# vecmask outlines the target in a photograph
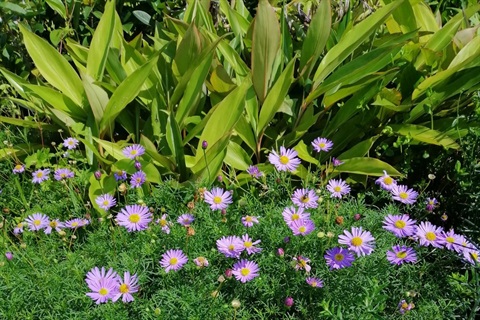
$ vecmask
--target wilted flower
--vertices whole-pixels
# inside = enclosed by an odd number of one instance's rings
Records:
[[[426,210],[432,212],[438,205],[438,200],[437,202],[436,198],[427,198],[426,203]]]
[[[24,224],[25,223],[21,222],[20,223],[19,222],[15,228],[14,227],[13,233],[16,235],[24,232],[23,231]]]
[[[138,144],[133,144],[135,145],[128,146],[123,149],[122,152],[124,156],[130,159],[134,159],[141,156],[145,153],[145,148],[142,146]]]
[[[127,172],[123,170],[119,170],[119,171],[114,172],[114,176],[116,181],[122,181],[127,179]]]
[[[300,165],[301,161],[297,157],[297,151],[290,149],[286,149],[283,145],[280,149],[280,155],[275,151],[271,152],[268,157],[269,161],[274,165],[278,171],[289,171],[291,172],[296,170],[296,168]]]
[[[310,272],[311,268],[311,266],[307,264],[312,261],[308,258],[303,256],[297,256],[292,258],[295,263],[295,267],[294,265],[295,270],[304,270],[308,273]]]
[[[407,303],[405,300],[401,300],[398,306],[400,314],[405,314],[405,312],[409,311],[414,308],[414,304],[412,303]]]
[[[161,218],[156,221],[161,227],[163,232],[167,234],[171,233],[170,232],[170,227],[172,223],[171,223],[166,220],[167,216],[167,214],[163,214]]]
[[[332,163],[334,167],[339,166],[344,163],[345,162],[343,162],[340,160],[334,157],[332,159]]]
[[[241,304],[239,300],[237,299],[233,299],[235,300],[232,300],[231,304],[234,309],[236,309],[240,308]]]
[[[319,137],[318,137],[311,143],[313,147],[316,152],[320,152],[322,151],[326,152],[330,151],[333,146],[333,142],[332,141],[325,138]]]
[[[261,172],[257,166],[249,166],[246,171],[248,171],[246,172],[252,176],[252,177],[257,178],[261,178],[259,177],[263,176],[263,172]]]
[[[197,258],[193,260],[195,264],[199,267],[205,267],[209,266],[209,264],[208,260],[204,257],[197,257]]]

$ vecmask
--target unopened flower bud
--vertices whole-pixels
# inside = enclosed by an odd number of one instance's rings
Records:
[[[203,140],[202,143],[202,149],[205,149],[203,150],[207,149],[208,145],[208,142],[205,140]]]
[[[226,209],[222,209],[221,212],[222,215],[225,216],[227,214]]]
[[[94,175],[97,180],[100,180],[102,175],[101,171],[99,170],[98,170],[94,172]]]
[[[282,248],[278,248],[277,251],[277,255],[281,257],[285,256],[284,255],[284,249]]]
[[[286,236],[288,237],[286,237],[283,239],[284,243],[289,243],[290,241],[290,237]]]
[[[357,221],[361,219],[363,217],[358,213],[354,215],[354,219]]]
[[[13,259],[13,253],[11,252],[6,252],[5,255],[7,259],[8,261],[9,259],[9,261]]]
[[[223,180],[223,176],[219,175],[217,178],[218,182],[222,182]]]
[[[217,280],[218,282],[222,283],[226,280],[224,276],[222,275],[220,275]]]
[[[285,306],[288,308],[292,307],[294,305],[294,301],[292,297],[287,297],[284,302]]]
[[[236,309],[240,308],[241,304],[239,300],[237,299],[233,299],[235,300],[232,300],[231,304],[234,309]]]
[[[327,232],[326,236],[329,238],[333,238],[335,236],[333,232],[329,231],[330,232]]]
[[[139,161],[135,161],[134,167],[135,165],[136,170],[141,170],[142,166],[140,162]]]
[[[320,238],[321,238],[325,237],[325,233],[322,231],[321,231],[317,233],[317,237]]]
[[[445,214],[442,214],[440,218],[441,218],[442,221],[447,221],[448,217],[448,215],[444,213]]]
[[[26,243],[21,243],[20,247],[23,249],[25,249],[27,247]]]
[[[127,189],[127,187],[125,183],[123,183],[119,185],[118,189],[120,193],[125,193]]]
[[[232,269],[226,269],[225,271],[225,275],[227,279],[228,279],[232,278],[233,274],[233,273]]]

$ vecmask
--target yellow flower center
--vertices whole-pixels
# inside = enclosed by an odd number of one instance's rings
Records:
[[[103,203],[103,205],[107,206],[107,204],[108,206],[110,202],[109,201],[109,200],[104,200]]]
[[[122,174],[123,176],[123,172],[121,171],[117,171],[117,175],[121,176]]]
[[[302,198],[301,196],[301,201],[302,203],[306,203],[310,201],[309,197],[307,196],[303,196]]]
[[[449,243],[454,243],[455,241],[455,239],[454,238],[449,236],[450,237],[446,237],[446,241]]]
[[[403,259],[407,256],[407,252],[405,251],[400,251],[396,253],[397,258]]]
[[[435,233],[431,232],[426,232],[425,236],[427,240],[432,241],[436,240],[436,236]]]
[[[73,144],[74,146],[74,141],[70,140],[69,142],[68,140],[68,145],[72,146]]]
[[[101,288],[98,293],[103,296],[107,295],[109,293],[108,289],[104,288]]]
[[[49,227],[56,228],[58,225],[59,224],[55,221],[50,221],[49,225],[51,226]]]
[[[222,198],[220,196],[216,196],[213,198],[213,202],[216,204],[221,204],[222,202]]]
[[[244,277],[245,276],[249,275],[251,271],[247,268],[243,268],[241,269],[241,273]]]
[[[408,307],[408,305],[405,301],[403,304],[402,302],[401,308],[403,309],[407,309]]]
[[[252,222],[253,220],[254,219],[250,216],[246,216],[245,221],[248,222]]]
[[[43,177],[43,172],[38,172],[36,175],[37,178],[39,178]]]
[[[143,182],[142,181],[142,179],[143,178],[140,177],[136,178],[136,182],[139,183]]]
[[[121,286],[120,284],[119,291],[123,294],[128,293],[129,291],[129,286],[126,284],[122,284]]]
[[[400,191],[399,196],[401,199],[406,199],[408,198],[408,194],[405,192],[401,192]]]
[[[300,233],[305,233],[306,231],[306,227],[304,226],[300,226],[302,227],[298,227],[300,228],[298,229]]]
[[[66,173],[62,173],[59,175],[63,178],[65,178],[67,176]]]
[[[252,247],[252,242],[249,241],[245,241],[244,243],[244,247],[248,248]]]
[[[37,226],[41,225],[41,221],[37,219],[33,221],[33,223],[36,227]]]
[[[284,156],[280,156],[279,160],[281,164],[285,165],[289,163],[289,158],[287,156],[283,155]]]
[[[335,253],[334,259],[335,261],[339,261],[339,262],[344,260],[344,255],[340,253],[336,254]]]
[[[354,237],[351,239],[351,243],[352,245],[357,247],[362,245],[363,241],[360,237]]]
[[[312,287],[317,287],[318,283],[316,281],[312,281],[311,284]]]
[[[140,220],[140,215],[136,213],[132,214],[131,214],[128,219],[130,222],[134,223],[138,223]]]
[[[15,169],[18,170],[22,169],[22,165],[17,165],[16,164]]]
[[[388,176],[383,179],[383,183],[387,185],[391,185],[393,183],[393,179],[389,176]]]
[[[321,148],[325,148],[326,145],[324,145],[326,144],[322,142],[318,144],[318,147]]]
[[[134,156],[137,155],[138,151],[134,149],[130,151],[130,155]]]
[[[397,220],[394,225],[396,226],[394,227],[401,229],[405,228],[406,224],[406,222],[402,220]]]
[[[171,258],[170,261],[170,265],[176,265],[178,263],[178,259],[174,257],[175,258]]]
[[[73,222],[71,223],[72,227],[77,227],[79,223],[77,222]]]
[[[291,220],[298,220],[300,218],[298,214],[297,213],[294,213],[293,215],[292,213]]]
[[[341,187],[340,186],[336,186],[333,188],[335,192],[340,192],[341,191]]]
[[[471,252],[470,254],[472,257],[474,261],[478,261],[478,254],[475,252]]]
[[[233,244],[230,244],[228,247],[229,250],[234,250],[235,248]]]
[[[159,222],[162,227],[165,227],[167,225],[167,221],[165,219],[161,219],[160,222]]]

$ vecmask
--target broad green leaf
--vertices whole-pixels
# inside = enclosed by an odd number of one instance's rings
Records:
[[[302,139],[294,148],[295,151],[297,151],[298,155],[299,158],[310,163],[312,163],[316,165],[319,165],[319,160],[311,156],[311,152],[308,151],[307,146]]]
[[[365,140],[360,142],[348,150],[344,152],[338,156],[338,159],[342,160],[357,157],[364,157],[369,151],[375,142],[380,136],[381,135],[377,135]]]
[[[145,136],[141,134],[140,143],[141,145],[145,147],[146,151],[147,154],[154,160],[170,171],[173,172],[175,171],[175,164],[166,157],[158,153],[157,149],[153,143]]]
[[[202,50],[202,40],[201,35],[195,24],[191,24],[187,30],[177,49],[174,60],[174,67],[173,65],[174,72],[177,77],[181,77],[192,67],[192,63],[196,60]]]
[[[223,136],[218,139],[213,145],[209,144],[208,148],[206,149],[204,155],[204,150],[200,151],[201,156],[197,158],[191,158],[189,165],[191,166],[191,170],[195,175],[203,170],[207,171],[211,171],[211,165],[212,161],[220,155],[222,161],[226,154],[226,149],[228,145],[230,140],[231,132],[226,132]],[[216,176],[212,173],[213,178]]]
[[[439,27],[436,20],[434,15],[428,5],[422,1],[416,1],[412,6],[415,16],[417,23],[417,27],[419,27],[419,31],[424,31],[428,32],[427,35],[420,37],[420,42],[426,43],[432,36],[431,34],[433,34],[439,30]]]
[[[58,126],[52,125],[46,123],[27,120],[15,118],[0,116],[0,123],[6,123],[11,124],[15,126],[18,126],[28,128],[40,129],[54,132],[58,130]]]
[[[255,137],[253,132],[253,128],[249,124],[244,116],[241,116],[238,121],[235,127],[235,131],[242,139],[252,151],[256,152],[256,142]]]
[[[53,86],[69,97],[77,105],[82,106],[85,94],[83,88],[82,83],[77,73],[60,53],[52,47],[44,40],[33,33],[21,24],[18,25],[23,35],[25,45],[30,56],[43,77]]]
[[[227,0],[220,0],[220,9],[226,17],[233,32],[235,36],[240,37],[244,35],[248,29],[249,23],[243,16],[231,8]]]
[[[0,66],[0,71],[9,83],[17,92],[22,98],[27,99],[28,99],[28,97],[25,92],[24,89],[25,85],[31,84],[30,83],[21,77],[1,67]]]
[[[408,33],[417,30],[417,25],[415,17],[412,6],[409,1],[405,1],[395,10],[393,11],[392,16],[393,18],[398,24],[402,33]],[[392,2],[396,0],[384,0],[383,2],[387,4]]]
[[[122,149],[119,144],[93,137],[93,139],[97,144],[103,148],[105,152],[106,152],[114,158],[114,159],[118,160],[127,159],[125,155],[123,154]]]
[[[66,48],[71,57],[79,63],[86,65],[88,59],[88,55],[89,49],[77,43],[73,40],[67,37],[66,42]]]
[[[87,74],[97,81],[101,80],[103,76],[104,70],[108,55],[109,48],[115,26],[115,0],[111,0],[106,3],[104,12],[97,27],[94,32],[89,51],[87,63]]]
[[[0,4],[0,8],[3,8],[12,12],[16,13],[20,15],[26,15],[27,13],[27,11],[23,8],[17,4],[10,2],[1,2]]]
[[[238,170],[246,170],[251,164],[251,158],[242,147],[238,144],[232,141],[230,141],[227,147],[227,151],[224,160],[225,163]]]
[[[299,69],[303,73],[302,78],[304,81],[308,79],[313,68],[324,49],[330,35],[331,25],[331,9],[330,0],[321,0],[311,21],[305,38],[303,41]]]
[[[175,162],[178,167],[180,175],[180,180],[184,182],[187,178],[187,172],[186,168],[184,152],[184,148],[180,131],[180,129],[176,121],[174,116],[170,113],[169,119],[167,123],[166,134],[166,139],[170,149],[172,152],[175,159]]]
[[[363,157],[357,157],[343,160],[343,164],[335,168],[335,171],[349,173],[365,175],[374,176],[380,176],[384,175],[385,170],[389,176],[401,176],[401,173],[399,172],[393,167],[387,163],[375,158]]]
[[[142,66],[127,77],[117,88],[112,95],[105,109],[104,116],[101,120],[100,127],[103,132],[109,123],[114,120],[127,105],[129,103],[137,96],[144,83],[158,59],[158,55],[156,55]]]
[[[67,18],[66,10],[65,5],[61,0],[46,0],[46,3],[55,11],[59,14],[60,14],[62,18],[66,20]]]
[[[114,195],[117,190],[117,183],[113,175],[107,175],[103,174],[99,180],[95,178],[94,174],[92,172],[89,182],[89,190],[88,190],[90,202],[93,206],[102,216],[107,216],[108,212],[100,208],[96,202],[96,198],[101,195],[107,193]]]
[[[144,11],[140,10],[134,10],[132,13],[139,21],[148,26],[150,25],[151,17],[151,15]]]
[[[33,144],[27,143],[29,144],[17,144],[13,147],[9,148],[4,148],[0,149],[0,160],[9,160],[18,159],[18,157],[32,153],[32,152],[43,148],[43,146],[39,144]]]
[[[295,65],[296,60],[294,57],[290,62],[282,73],[266,96],[266,98],[261,107],[257,129],[257,137],[263,132],[265,128],[274,117],[279,110],[287,95],[293,80],[293,73]]]
[[[234,90],[224,99],[220,103],[214,110],[210,118],[203,131],[199,140],[195,158],[197,163],[203,154],[202,145],[202,141],[207,141],[209,148],[222,138],[227,133],[231,131],[242,114],[245,106],[245,96],[247,91],[252,84],[245,80],[241,85]]]
[[[90,106],[92,112],[95,119],[97,129],[100,123],[100,122],[103,117],[105,109],[108,103],[108,94],[100,87],[95,84],[93,78],[86,74],[82,75],[82,80],[85,90]]]
[[[239,77],[242,78],[246,77],[249,74],[250,70],[246,64],[236,51],[230,46],[227,40],[224,39],[219,42],[218,46],[218,50]],[[212,33],[208,33],[208,35],[212,41],[216,41],[218,38],[218,36]]]
[[[449,137],[444,133],[434,130],[428,128],[423,126],[410,124],[401,124],[399,125],[390,125],[394,133],[404,136],[410,137],[414,140],[431,144],[436,145],[442,146],[446,148],[459,149],[460,147],[455,141]]]
[[[330,49],[322,60],[314,76],[314,88],[315,90],[331,72],[348,57],[382,24],[391,13],[395,9],[402,4],[406,0],[398,0],[377,10],[371,15],[356,25],[344,35],[336,45]]]
[[[269,82],[272,75],[272,70],[280,45],[281,37],[279,24],[273,7],[269,4],[267,0],[260,0],[253,26],[251,63],[252,67],[252,80],[255,91],[261,103],[264,101],[267,95]]]

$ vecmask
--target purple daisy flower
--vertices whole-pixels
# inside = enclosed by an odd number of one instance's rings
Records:
[[[65,222],[65,227],[72,229],[76,229],[85,225],[85,221],[82,221],[84,220],[79,218],[75,218]]]
[[[38,231],[47,227],[49,222],[49,218],[44,214],[40,213],[35,213],[27,217],[26,222],[28,226],[30,231]]]
[[[312,277],[307,277],[306,279],[306,283],[312,287],[316,288],[320,288],[324,286],[324,284],[322,280],[318,278]]]
[[[416,198],[418,197],[418,192],[417,192],[412,189],[408,189],[407,185],[394,185],[391,190],[392,198],[397,201],[401,202],[405,204],[412,204],[416,202]]]
[[[228,191],[224,191],[223,189],[216,187],[215,187],[210,191],[205,191],[204,196],[204,198],[206,203],[210,204],[210,208],[213,210],[222,210],[227,208],[229,204],[233,203],[231,193]]]
[[[310,272],[311,268],[311,266],[307,264],[311,262],[312,261],[308,258],[303,256],[297,256],[292,258],[295,264],[294,268],[298,271],[299,270],[304,270],[308,273]]]
[[[326,253],[324,257],[326,260],[327,264],[330,268],[330,270],[337,269],[339,269],[351,266],[355,258],[354,257],[352,253],[346,249],[340,247],[336,247],[326,251]]]
[[[466,237],[462,235],[458,235],[454,248],[456,252],[464,254],[462,253],[466,250],[472,250],[476,248],[470,243],[472,242],[468,241]]]
[[[249,255],[257,253],[262,251],[262,248],[261,248],[254,246],[261,242],[261,240],[254,241],[247,235],[249,234],[246,234],[242,236],[242,238],[244,250],[246,250]]]
[[[259,268],[257,263],[243,259],[234,264],[233,267],[232,273],[235,277],[235,278],[243,283],[253,280],[254,278],[259,276],[259,274],[260,268]]]
[[[79,141],[76,139],[72,137],[68,137],[70,138],[65,139],[63,143],[63,144],[67,149],[71,150],[76,149],[76,148],[79,144]]]
[[[116,220],[119,226],[124,226],[128,232],[137,231],[141,231],[147,229],[148,225],[152,220],[152,215],[149,210],[146,206],[134,205],[128,205],[120,211],[117,215]]]
[[[123,170],[119,170],[119,171],[114,172],[114,177],[116,181],[122,181],[127,179],[127,172]]]
[[[331,150],[333,146],[333,142],[332,141],[325,138],[319,137],[318,137],[311,143],[313,147],[316,152],[320,152],[322,151],[327,152]]]
[[[359,256],[369,255],[373,252],[373,248],[375,244],[375,240],[369,231],[363,230],[362,227],[352,227],[351,232],[344,230],[344,235],[339,235],[339,243],[343,244],[348,246],[348,250],[355,252]]]
[[[14,227],[13,233],[16,235],[24,232],[23,231],[24,224],[25,223],[21,222],[20,223],[19,222],[15,228]]]
[[[65,224],[58,219],[54,219],[49,221],[44,230],[45,235],[46,234],[50,234],[54,228],[57,232],[60,232],[65,226]]]
[[[45,169],[43,170],[39,169],[39,170],[33,172],[32,175],[33,177],[32,182],[35,183],[39,184],[49,179],[50,170],[49,169]]]
[[[167,221],[167,214],[163,214],[161,218],[156,221],[156,223],[160,225],[164,233],[169,234],[170,232],[170,227],[172,224],[172,223]]]
[[[389,191],[391,190],[393,186],[397,184],[396,180],[389,176],[385,170],[383,171],[384,175],[378,178],[375,182],[375,183],[380,185],[381,188],[387,191]]]
[[[441,248],[442,246],[439,241],[439,237],[440,239],[443,228],[434,226],[434,225],[427,221],[424,221],[418,226],[416,235],[419,241],[419,245],[426,246],[432,245],[434,247]]]
[[[393,233],[397,237],[407,237],[412,236],[416,233],[416,229],[415,220],[410,219],[409,215],[405,214],[401,215],[394,215],[388,214],[390,215],[386,216],[383,222],[383,228]]]
[[[58,181],[63,180],[64,180],[75,177],[74,176],[74,172],[66,168],[60,168],[54,171],[54,179]]]
[[[244,216],[241,218],[242,224],[246,227],[252,227],[254,223],[255,224],[258,224],[259,222],[258,217],[252,216],[246,215],[248,216]]]
[[[405,312],[409,311],[414,308],[414,304],[412,303],[408,303],[404,300],[401,300],[399,303],[398,307],[400,315],[401,314],[405,314]]]
[[[183,226],[188,227],[195,219],[193,215],[189,214],[182,214],[177,220],[177,222]]]
[[[249,166],[246,171],[249,174],[253,177],[255,178],[259,178],[263,176],[263,172],[261,172],[257,166]]]
[[[131,176],[130,183],[131,187],[134,188],[140,188],[146,180],[146,175],[142,170],[136,172]]]
[[[437,202],[436,198],[427,198],[426,203],[426,210],[432,212],[438,205],[438,200]]]
[[[328,181],[327,190],[331,193],[331,197],[343,198],[341,197],[346,194],[350,193],[350,188],[348,184],[344,181],[340,179],[336,180],[337,179],[332,179]]]
[[[307,220],[310,218],[310,214],[308,212],[304,212],[304,208],[299,208],[297,209],[293,206],[284,209],[282,213],[283,218],[285,222],[289,225],[294,222],[300,220]]]
[[[314,230],[315,230],[315,226],[313,222],[309,219],[299,219],[301,220],[296,220],[288,225],[289,227],[292,231],[295,236],[296,236],[300,235],[305,236],[309,234]]]
[[[14,175],[15,174],[23,173],[25,170],[25,169],[24,165],[20,164],[16,164],[12,171],[13,171]]]
[[[130,159],[134,159],[141,156],[145,153],[145,148],[142,146],[138,144],[133,144],[135,145],[128,146],[123,149],[122,152],[124,156]]]
[[[345,163],[340,160],[334,157],[332,159],[332,163],[334,167],[336,167],[342,165],[343,163]]]
[[[239,237],[235,236],[230,236],[226,237],[223,237],[220,239],[216,241],[218,251],[223,254],[228,258],[239,258],[241,253],[244,249],[244,245],[242,240]]]
[[[477,250],[473,250],[469,249],[463,251],[463,257],[465,261],[473,265],[479,264],[480,262],[480,252]]]
[[[208,260],[204,257],[200,256],[202,257],[197,257],[197,258],[193,260],[196,265],[201,268],[206,267],[210,266],[209,265],[209,264]]]
[[[139,288],[138,283],[138,278],[136,274],[135,273],[132,277],[128,271],[124,272],[124,276],[123,280],[124,281],[120,280],[118,288],[118,292],[116,294],[112,299],[113,302],[116,302],[121,296],[124,303],[134,301],[132,294],[138,292]]]
[[[274,165],[278,171],[288,171],[292,172],[296,170],[296,168],[300,165],[301,161],[297,157],[297,152],[292,149],[287,149],[281,145],[280,150],[280,155],[275,151],[271,152],[268,157],[270,163]]]
[[[167,273],[171,270],[176,271],[180,270],[188,261],[188,259],[182,250],[168,250],[167,252],[162,255],[162,260],[160,260],[160,265],[164,268]]]
[[[292,199],[294,204],[301,208],[315,208],[319,207],[317,202],[319,198],[316,194],[314,190],[308,189],[296,189],[291,199]]]
[[[96,267],[87,273],[86,280],[89,289],[93,291],[85,294],[97,303],[95,304],[105,303],[109,300],[113,298],[117,294],[119,283],[119,277],[117,273],[111,268],[105,274],[105,269],[104,267],[100,270]]]
[[[417,258],[415,250],[409,247],[405,246],[396,245],[392,247],[392,251],[387,251],[387,260],[392,264],[400,265],[404,263],[415,263],[417,260]]]
[[[116,205],[116,200],[112,195],[108,194],[103,194],[99,196],[98,196],[95,201],[100,208],[106,210],[104,211],[108,211],[108,210]]]
[[[461,251],[457,251],[457,244],[459,240],[459,236],[455,233],[453,229],[450,229],[448,232],[442,231],[441,234],[438,239],[438,243],[442,246],[449,250],[454,251],[460,252]]]

